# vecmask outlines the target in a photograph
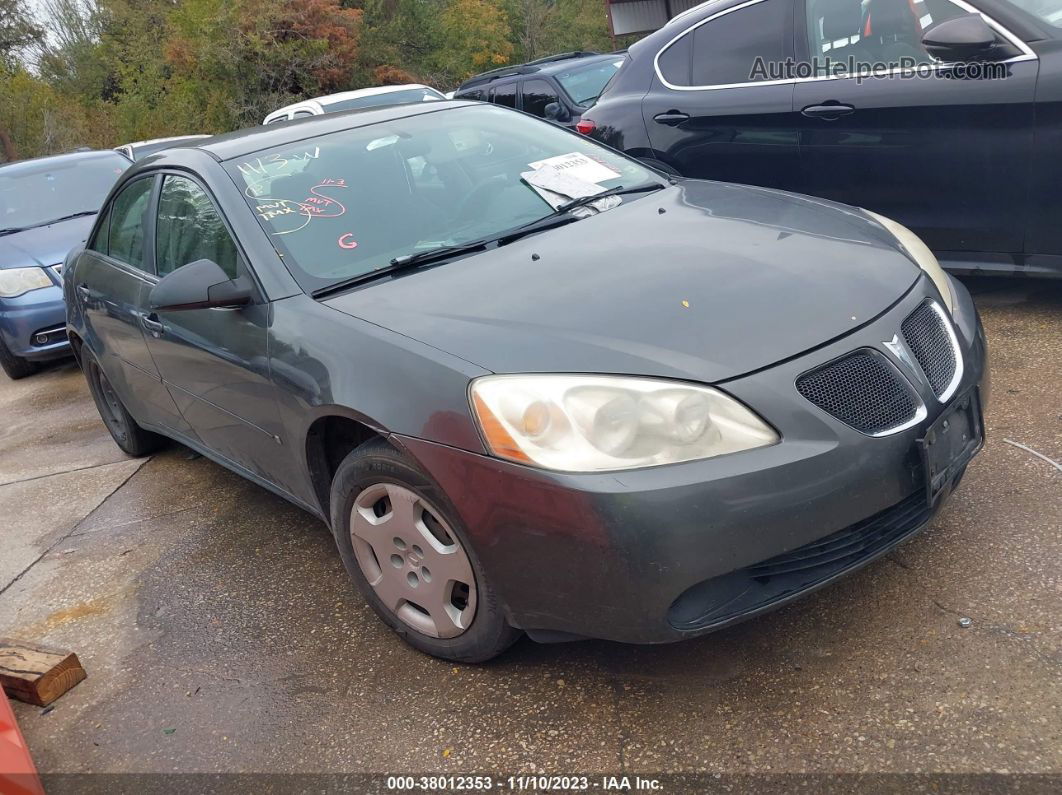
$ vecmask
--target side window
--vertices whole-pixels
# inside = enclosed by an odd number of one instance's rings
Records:
[[[486,100],[486,95],[484,89],[470,89],[455,95],[455,99],[469,100],[482,101]]]
[[[496,104],[516,109],[516,83],[510,83],[510,84],[494,88],[491,92],[491,101]]]
[[[88,249],[104,254],[108,254],[110,217],[111,209],[109,205],[101,215],[96,233],[87,245]]]
[[[693,36],[687,34],[675,42],[659,55],[658,64],[661,74],[668,83],[678,86],[691,86],[690,78],[691,74],[691,57]]]
[[[934,60],[921,45],[921,38],[925,30],[935,24],[966,14],[964,10],[948,0],[870,0],[861,3],[857,0],[808,0],[806,24],[810,55],[820,61],[818,73],[826,72],[826,59],[834,63],[834,69],[846,68],[850,59],[855,64],[885,64],[899,66],[905,63],[930,63]]]
[[[113,258],[142,270],[148,270],[145,260],[144,241],[146,215],[154,182],[154,177],[146,177],[133,182],[123,189],[114,200],[110,211],[109,236],[106,253]]]
[[[206,192],[191,180],[179,176],[167,175],[164,180],[159,200],[156,240],[156,262],[158,274],[162,276],[190,263],[203,259],[213,260],[234,280],[238,274],[238,255],[236,247],[220,216]]]
[[[552,102],[559,102],[559,97],[551,85],[546,81],[537,79],[524,81],[522,88],[523,92],[523,98],[522,103],[524,111],[545,119],[545,106]]]
[[[725,14],[696,28],[692,35],[691,85],[698,86],[726,85],[753,82],[757,80],[757,58],[765,64],[783,62],[787,54],[786,39],[787,21],[791,15],[792,4],[783,0],[765,0],[754,5]]]

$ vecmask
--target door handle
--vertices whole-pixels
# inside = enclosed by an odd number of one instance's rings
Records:
[[[690,119],[690,115],[676,110],[671,110],[656,115],[652,118],[657,122],[669,126],[677,126]]]
[[[91,296],[91,291],[86,284],[82,283],[75,288],[79,296],[86,302],[90,300]]]
[[[149,332],[153,337],[158,338],[164,333],[165,329],[164,325],[157,317],[154,313],[146,314],[141,313],[140,316],[140,322],[145,331]]]
[[[825,104],[808,106],[802,109],[801,113],[806,117],[817,118],[821,118],[825,120],[834,120],[840,117],[854,112],[855,107],[851,105],[835,102]]]

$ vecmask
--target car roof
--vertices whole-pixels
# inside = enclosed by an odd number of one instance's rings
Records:
[[[78,151],[55,155],[15,161],[7,163],[0,163],[0,170],[6,176],[11,176],[22,170],[30,171],[35,170],[48,163],[54,163],[60,165],[88,160],[99,160],[110,159],[116,156],[121,158],[128,164],[130,159],[122,153],[111,149],[100,150]]]
[[[482,107],[482,103],[460,100],[441,100],[432,102],[358,109],[298,119],[246,129],[205,139],[200,144],[182,148],[201,149],[219,161],[224,161],[267,149],[343,130],[373,125],[424,114],[466,107]],[[158,164],[178,150],[166,149],[151,157],[150,163]]]
[[[610,53],[601,53],[577,51],[550,56],[523,64],[516,64],[498,68],[474,76],[463,82],[457,90],[461,91],[480,85],[485,85],[511,78],[517,78],[532,74],[550,76],[568,71],[575,67],[613,60],[622,55],[622,51]]]
[[[423,84],[402,84],[371,87],[308,98],[277,109],[269,114],[271,116],[303,106],[309,103],[317,103],[323,106],[358,98],[415,89],[429,89],[435,91],[431,87]]]
[[[121,146],[137,147],[184,140],[211,137],[207,134],[191,134],[187,135],[167,137],[131,142]]]

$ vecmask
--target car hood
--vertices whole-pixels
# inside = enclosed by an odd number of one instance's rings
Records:
[[[45,226],[28,229],[22,232],[0,236],[0,268],[47,267],[63,263],[68,252],[73,248],[86,240],[94,222],[95,216],[84,216]]]
[[[855,208],[773,190],[690,180],[586,219],[493,250],[428,269],[408,272],[326,300],[327,305],[443,350],[494,372],[574,372],[639,374],[717,382],[768,366],[849,333],[886,310],[909,289],[921,273],[885,229]]]

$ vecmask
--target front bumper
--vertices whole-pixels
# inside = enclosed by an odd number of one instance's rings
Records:
[[[783,441],[773,446],[703,461],[612,473],[570,474],[547,472],[411,438],[398,439],[449,495],[471,537],[472,545],[514,624],[542,639],[593,637],[636,643],[670,642],[714,630],[774,607],[871,561],[926,525],[948,496],[950,486],[931,509],[925,497],[925,473],[917,440],[952,403],[979,387],[982,404],[987,399],[986,342],[968,291],[954,282],[959,305],[953,320],[964,364],[962,382],[946,406],[926,392],[926,419],[902,432],[880,437],[865,436],[816,408],[795,390],[799,374],[860,347],[882,348],[920,301],[937,294],[924,276],[894,307],[849,336],[767,370],[719,385],[762,415],[779,431]],[[811,581],[781,583],[763,600],[734,601],[727,595],[737,579],[780,577],[789,562],[828,552],[834,563]]]
[[[62,290],[58,285],[35,290],[13,298],[0,298],[0,335],[8,348],[15,356],[31,360],[46,360],[70,354],[70,347],[66,332],[66,313]],[[45,335],[46,340],[38,341],[38,335]]]

